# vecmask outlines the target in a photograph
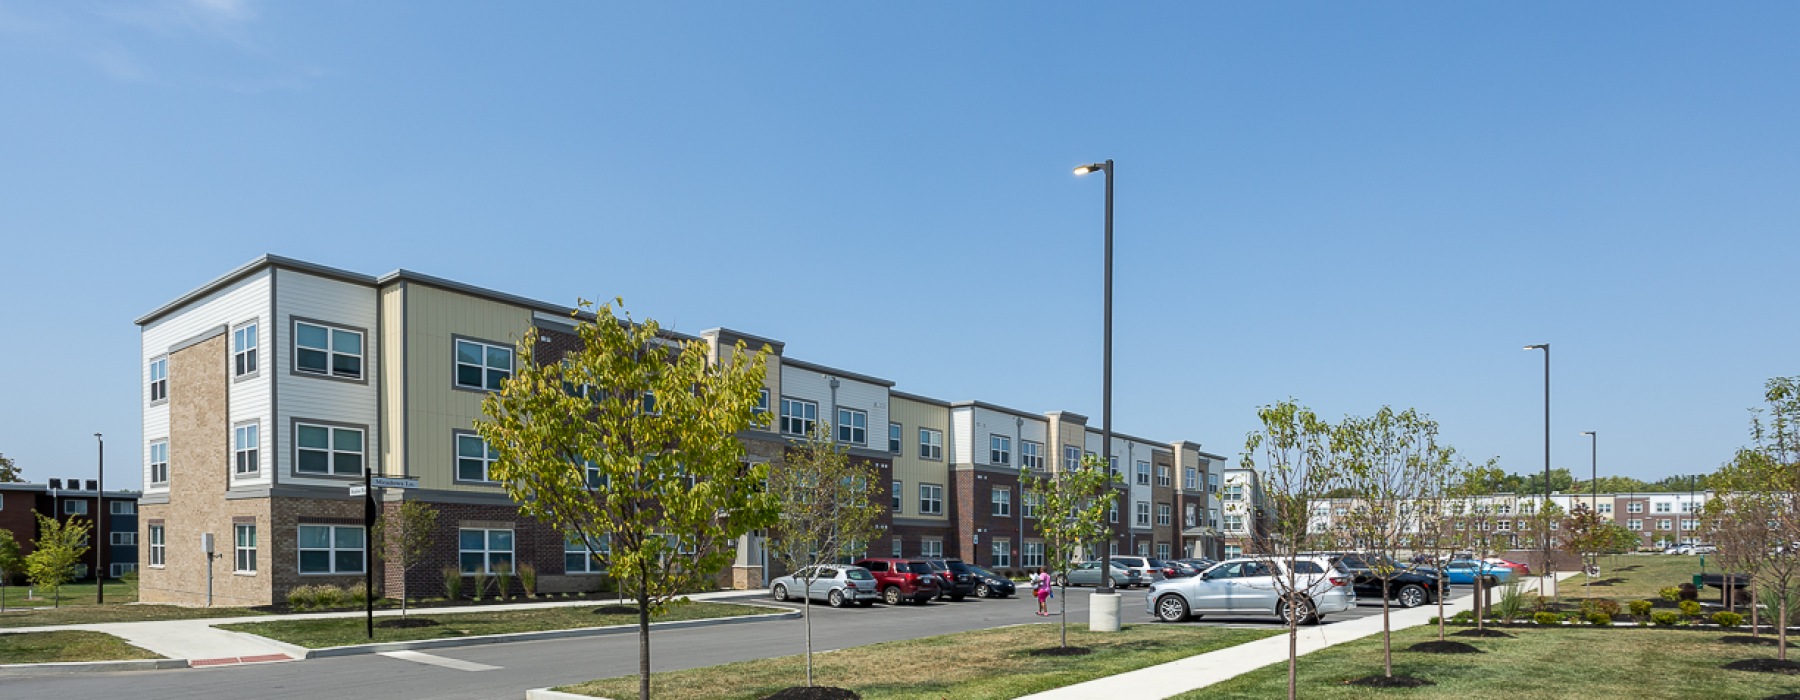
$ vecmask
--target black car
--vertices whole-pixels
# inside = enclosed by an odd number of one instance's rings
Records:
[[[967,567],[976,580],[976,584],[973,594],[978,597],[986,597],[1005,598],[1014,595],[1017,587],[1015,583],[1006,577],[994,572],[978,566],[970,565]]]
[[[1330,555],[1335,564],[1353,577],[1353,587],[1359,597],[1388,598],[1402,607],[1410,608],[1427,604],[1439,599],[1443,593],[1443,583],[1434,570],[1426,573],[1378,555],[1361,553],[1335,553]],[[1373,562],[1384,562],[1394,572],[1388,577],[1386,591],[1383,590],[1383,581],[1372,566]]]
[[[961,602],[965,597],[976,594],[977,582],[969,566],[959,559],[926,559],[925,561],[945,584],[940,587],[938,600],[948,599]]]

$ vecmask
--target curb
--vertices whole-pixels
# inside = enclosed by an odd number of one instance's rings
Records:
[[[446,648],[488,644],[601,636],[636,632],[637,624],[600,627],[498,634],[456,638],[417,640],[308,649],[299,659],[324,658],[410,650]],[[651,623],[651,630],[672,629],[746,623],[782,619],[799,619],[803,614],[797,610],[786,610],[776,613]]]
[[[551,688],[540,688],[526,690],[526,700],[611,700],[606,698],[600,698],[593,696],[579,695],[552,690]]]
[[[105,661],[95,662],[58,662],[31,664],[10,664],[0,665],[0,676],[56,675],[76,673],[184,669],[190,667],[187,659],[149,659],[143,660]]]

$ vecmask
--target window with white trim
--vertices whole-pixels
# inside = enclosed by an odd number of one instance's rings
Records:
[[[784,397],[780,401],[780,432],[791,435],[804,436],[810,435],[815,427],[818,416],[818,403]]]
[[[1614,504],[1610,503],[1603,503],[1598,504],[1597,512],[1604,514],[1611,514],[1614,510]]]
[[[891,482],[892,486],[891,493],[891,508],[894,513],[898,514],[902,512],[903,502],[903,481],[896,480]]]
[[[990,435],[990,446],[989,465],[1008,465],[1011,461],[1011,438],[1004,436]]]
[[[654,391],[646,390],[640,394],[640,412],[646,415],[661,415]]]
[[[260,469],[259,453],[260,439],[259,423],[249,423],[235,427],[233,431],[234,473],[238,475],[257,474]]]
[[[138,533],[134,532],[111,532],[109,535],[110,543],[115,546],[135,546],[138,542]]]
[[[454,354],[455,358],[454,379],[455,386],[466,389],[496,391],[500,389],[503,382],[512,376],[514,369],[514,350],[506,346],[459,338],[454,341]]]
[[[303,524],[298,526],[298,561],[300,574],[364,574],[366,534],[361,526]]]
[[[1697,530],[1698,526],[1698,521],[1694,519],[1687,519],[1685,518],[1681,520],[1681,530],[1686,531],[1690,531]]]
[[[1627,529],[1634,531],[1641,531],[1643,528],[1643,519],[1628,519]]]
[[[120,501],[116,500],[109,503],[110,512],[114,515],[132,515],[137,513],[136,503],[132,501]]]
[[[459,530],[459,568],[463,574],[509,572],[513,571],[514,531],[509,529],[479,529],[465,528]]]
[[[895,422],[890,422],[888,429],[888,451],[894,454],[898,454],[902,451],[903,433],[903,428],[901,423]]]
[[[1223,529],[1228,532],[1240,532],[1244,531],[1244,516],[1240,514],[1236,514],[1226,513],[1223,517]]]
[[[1065,445],[1063,449],[1063,468],[1068,469],[1072,469],[1080,466],[1082,457],[1081,451],[1078,447],[1074,446]]]
[[[837,410],[837,441],[842,443],[867,446],[867,411],[840,407]]]
[[[351,379],[361,379],[363,375],[363,334],[359,331],[296,321],[294,339],[294,371],[303,374]]]
[[[1627,503],[1626,511],[1633,514],[1642,513],[1644,512],[1644,502],[1633,501]]]
[[[148,369],[148,385],[149,401],[153,404],[165,401],[168,397],[168,358],[164,356],[151,360]]]
[[[1043,499],[1043,495],[1038,493],[1026,492],[1022,498],[1022,517],[1029,518],[1037,518],[1039,509],[1042,507]]]
[[[1022,467],[1040,470],[1044,468],[1043,447],[1042,443],[1020,440],[1020,463]]]
[[[1165,465],[1158,465],[1156,468],[1156,485],[1166,487],[1172,486],[1172,468]]]
[[[920,515],[941,515],[943,511],[943,486],[935,484],[926,484],[922,483],[919,487]]]
[[[1667,502],[1655,502],[1654,512],[1659,513],[1667,513],[1671,512],[1671,503]]]
[[[152,485],[161,485],[166,486],[169,482],[169,452],[168,441],[164,439],[151,442],[149,446],[149,463],[150,481]]]
[[[994,539],[991,546],[992,556],[992,565],[996,567],[1011,567],[1011,544],[1009,539]]]
[[[1207,478],[1208,482],[1208,490],[1213,493],[1218,493],[1220,489],[1220,475],[1213,473],[1209,473]]]
[[[1108,504],[1108,519],[1109,523],[1116,524],[1119,522],[1118,515],[1118,505],[1116,501]]]
[[[119,578],[128,573],[137,571],[137,564],[133,563],[109,563],[110,578]]]
[[[1225,501],[1239,501],[1243,500],[1243,486],[1240,484],[1231,484],[1226,486],[1222,499]]]
[[[295,471],[300,474],[347,476],[361,476],[364,470],[365,434],[363,429],[301,423],[295,423],[296,452]]]
[[[493,483],[489,469],[498,457],[497,451],[490,447],[479,435],[457,434],[455,438],[457,451],[457,466],[456,479],[459,481]]]
[[[153,524],[148,526],[149,540],[148,566],[160,568],[165,565],[165,526],[160,524]]]
[[[1150,462],[1139,460],[1136,464],[1136,483],[1140,485],[1147,485],[1151,484],[1151,475]]]
[[[765,414],[769,411],[770,393],[766,387],[759,390],[758,402],[752,411],[757,414]]]
[[[1168,525],[1172,524],[1172,508],[1169,504],[1159,502],[1156,506],[1156,525]]]
[[[919,443],[919,457],[925,459],[942,460],[943,435],[942,431],[926,428],[921,428],[918,435]]]
[[[605,574],[605,567],[595,555],[605,556],[609,552],[608,539],[604,536],[595,537],[585,541],[580,535],[569,533],[565,538],[564,554],[565,574]]]
[[[1027,568],[1036,568],[1044,566],[1045,546],[1044,542],[1025,541],[1022,546],[1021,565]]]
[[[63,511],[64,515],[88,515],[89,511],[89,503],[85,500],[72,499],[63,502]]]
[[[257,373],[258,369],[258,325],[253,322],[233,330],[233,366],[234,376],[239,377]]]
[[[1151,511],[1149,502],[1143,501],[1136,501],[1134,507],[1134,524],[1137,526],[1149,526]]]
[[[1184,469],[1184,478],[1182,488],[1190,490],[1201,490],[1203,486],[1198,477],[1198,469],[1190,467]]]
[[[1150,557],[1150,543],[1141,541],[1136,544],[1136,554],[1140,557]]]
[[[941,558],[943,555],[943,543],[941,539],[924,539],[921,544],[922,557],[927,558]]]
[[[903,538],[899,537],[895,537],[891,539],[891,547],[890,552],[892,557],[903,557]]]
[[[1197,505],[1193,503],[1187,503],[1184,507],[1184,528],[1193,528],[1198,526],[1198,518]]]
[[[235,539],[234,556],[236,573],[255,573],[257,569],[256,555],[257,551],[256,534],[256,527],[252,524],[236,524],[234,528],[235,532]]]
[[[1170,555],[1170,545],[1167,543],[1157,543],[1155,546],[1156,558],[1161,559],[1168,559]]]
[[[1011,506],[1011,490],[1008,488],[997,488],[992,489],[991,496],[991,513],[995,516],[1010,516]]]
[[[1658,519],[1656,529],[1660,531],[1668,531],[1673,529],[1673,520],[1665,518],[1663,519]]]

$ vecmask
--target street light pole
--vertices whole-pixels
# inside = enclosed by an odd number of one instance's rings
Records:
[[[1597,473],[1597,431],[1583,431],[1582,434],[1590,437],[1591,441],[1591,474],[1590,479],[1592,507],[1597,516],[1598,512],[1597,506],[1598,502]]]
[[[1544,354],[1544,476],[1545,502],[1543,506],[1546,517],[1542,529],[1544,564],[1544,574],[1549,586],[1554,586],[1554,570],[1551,560],[1551,554],[1548,515],[1548,507],[1550,503],[1551,486],[1550,449],[1550,343],[1525,346],[1525,350],[1542,350]],[[1540,585],[1540,596],[1547,591]]]
[[[104,497],[104,441],[101,433],[94,433],[97,443],[97,485],[95,522],[96,526],[96,564],[97,604],[104,604],[104,580],[107,572],[105,554],[109,544],[105,528],[108,512]]]
[[[1115,173],[1113,160],[1076,167],[1074,171],[1077,176],[1100,170],[1105,176],[1103,343],[1103,391],[1101,467],[1108,476],[1109,497],[1117,505],[1118,495],[1111,482],[1112,468],[1111,452],[1112,382],[1112,290],[1113,252],[1113,199]],[[1096,594],[1090,605],[1090,631],[1117,631],[1119,627],[1119,600],[1112,585],[1110,548],[1113,541],[1109,531],[1108,545],[1101,548],[1100,577]]]

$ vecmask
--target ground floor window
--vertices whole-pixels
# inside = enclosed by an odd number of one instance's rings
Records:
[[[366,536],[363,528],[355,526],[313,525],[299,525],[298,532],[299,567],[300,574],[343,574],[364,572]]]
[[[993,540],[992,546],[993,566],[998,567],[1011,567],[1011,547],[1010,540],[1002,539]]]
[[[152,567],[163,567],[165,563],[165,556],[166,552],[164,539],[165,535],[164,525],[156,524],[149,526],[149,537],[150,541],[148,565]]]
[[[922,540],[922,545],[921,549],[922,557],[929,558],[942,558],[943,546],[942,540],[930,539]]]
[[[899,537],[894,537],[891,541],[891,552],[890,556],[895,557],[903,557],[903,538]]]
[[[1146,542],[1138,542],[1136,548],[1137,556],[1144,557],[1150,557],[1150,544]]]
[[[609,551],[608,542],[605,537],[594,537],[584,541],[582,537],[571,533],[565,540],[564,554],[565,558],[565,574],[603,574],[605,570],[601,562],[596,559],[594,552],[603,556]]]
[[[235,571],[239,573],[255,573],[257,569],[256,554],[257,550],[256,535],[256,527],[252,524],[239,524],[234,526],[235,532],[235,545],[234,549]]]
[[[460,570],[465,574],[507,572],[513,571],[513,531],[504,529],[459,529],[459,556]]]
[[[1041,542],[1025,541],[1022,546],[1022,565],[1027,568],[1036,568],[1045,566],[1045,543]]]
[[[1170,545],[1167,543],[1159,543],[1155,545],[1156,558],[1161,559],[1168,559],[1170,555]]]
[[[128,573],[137,571],[137,565],[133,563],[114,563],[109,565],[110,573],[110,578],[118,578]]]
[[[1242,547],[1239,545],[1226,545],[1224,548],[1224,556],[1227,558],[1236,558],[1242,556]]]

